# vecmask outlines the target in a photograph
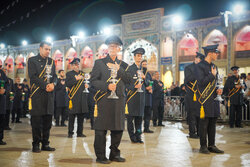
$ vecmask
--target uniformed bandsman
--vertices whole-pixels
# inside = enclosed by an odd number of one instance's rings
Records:
[[[161,122],[163,121],[164,109],[164,84],[160,79],[160,75],[158,71],[155,71],[153,75],[153,89],[154,87],[153,94],[153,126],[166,126]]]
[[[75,117],[77,117],[77,137],[85,137],[87,136],[83,134],[83,127],[84,113],[88,113],[88,109],[87,98],[88,97],[87,93],[83,92],[86,86],[88,89],[88,85],[84,83],[84,74],[79,68],[80,58],[76,58],[70,63],[72,67],[72,71],[66,73],[66,85],[69,89],[68,95],[69,99],[69,118],[68,133],[68,137],[71,138],[73,134]]]
[[[216,90],[217,74],[217,68],[212,62],[216,60],[220,52],[217,48],[219,46],[217,45],[209,45],[211,46],[203,47],[205,55],[205,60],[201,61],[196,67],[197,76],[198,96],[198,100],[200,107],[200,123],[199,127],[200,131],[199,136],[200,134],[200,153],[209,154],[210,152],[217,153],[223,153],[225,152],[219,149],[215,146],[216,123],[217,119],[218,118],[220,114],[219,107],[219,102],[214,100],[216,98],[217,94],[222,94],[222,90],[220,89]],[[207,135],[208,137],[208,146],[207,143]]]
[[[52,116],[54,112],[54,87],[56,84],[57,78],[55,70],[55,64],[53,60],[49,56],[51,49],[51,44],[47,42],[41,42],[39,51],[40,53],[36,56],[29,58],[28,63],[28,72],[30,80],[31,89],[31,93],[29,101],[29,106],[31,117],[31,121],[33,141],[32,143],[33,147],[32,151],[38,154],[41,150],[46,151],[55,151],[55,148],[49,147],[49,141],[50,131],[52,123]],[[40,151],[40,141],[43,144]]]
[[[3,141],[4,135],[4,126],[6,110],[5,107],[6,109],[6,89],[8,86],[8,81],[7,77],[3,71],[4,70],[0,69],[0,107],[1,105],[0,110],[0,145],[6,145],[6,142]]]
[[[153,98],[152,100],[153,88],[153,81],[151,75],[148,71],[147,66],[147,60],[143,60],[141,63],[142,68],[145,76],[145,83],[144,81],[145,87],[145,100],[144,117],[144,133],[151,133],[155,132],[149,129],[150,125],[150,121],[152,116],[152,106]]]
[[[185,67],[184,74],[185,78],[184,81],[186,90],[185,103],[185,108],[187,112],[187,116],[189,128],[189,137],[192,138],[198,138],[199,130],[198,126],[199,124],[199,114],[197,117],[197,110],[199,110],[199,106],[197,100],[197,81],[195,77],[196,72],[195,69],[195,65],[199,63],[202,59],[203,61],[205,56],[202,54],[197,52],[197,54],[193,63]]]
[[[127,121],[127,128],[130,138],[133,143],[143,143],[142,138],[141,140],[142,128],[142,119],[144,114],[145,100],[145,85],[141,82],[138,80],[141,79],[145,79],[145,75],[143,73],[141,65],[142,56],[145,52],[146,51],[142,48],[138,48],[132,52],[134,55],[134,59],[135,63],[131,65],[128,69],[129,74],[133,77],[133,82],[132,82],[128,85],[127,86],[127,97],[126,104],[128,108]],[[141,78],[140,77],[137,70],[141,70]],[[140,89],[141,87],[142,92],[138,92],[139,87]]]
[[[125,84],[129,84],[130,80],[129,73],[125,72],[128,65],[124,62],[117,59],[117,54],[120,52],[122,43],[121,39],[117,36],[110,36],[105,42],[108,46],[108,54],[105,58],[96,60],[91,74],[91,83],[97,91],[96,95],[94,97],[95,102],[96,102],[94,114],[95,118],[94,123],[95,134],[94,147],[97,158],[95,162],[107,164],[111,161],[123,162],[126,160],[120,156],[120,151],[118,148],[120,144],[124,128],[125,112]],[[109,157],[109,161],[106,157],[106,138],[107,130],[111,130],[111,145],[110,147],[111,151]],[[114,68],[118,70],[116,79],[119,80],[114,84],[109,82],[111,74],[110,68]],[[119,99],[109,99],[108,96],[110,95],[111,91],[115,91]]]
[[[230,68],[232,69],[233,75],[230,77],[228,77],[227,81],[226,81],[223,94],[228,97],[228,107],[230,107],[229,120],[229,122],[230,128],[234,128],[234,126],[240,128],[242,127],[241,121],[242,119],[242,113],[243,97],[244,95],[241,90],[245,88],[245,86],[241,85],[240,80],[239,72],[239,68],[238,66],[234,66]]]

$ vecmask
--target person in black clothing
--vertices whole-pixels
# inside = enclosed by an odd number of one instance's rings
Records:
[[[196,113],[199,111],[199,104],[197,100],[197,81],[195,77],[195,72],[196,74],[195,68],[196,64],[200,63],[205,57],[203,54],[197,52],[194,62],[186,67],[185,66],[184,73],[185,77],[184,81],[186,88],[185,105],[185,109],[187,112],[187,120],[189,127],[189,137],[192,138],[199,138],[199,115],[198,117]]]
[[[153,88],[154,86],[153,95],[153,126],[166,126],[163,124],[162,123],[164,111],[164,85],[162,81],[160,81],[160,76],[159,72],[155,72],[153,75]],[[158,120],[158,125],[157,123]]]
[[[129,75],[126,71],[128,65],[124,62],[116,58],[120,51],[122,43],[121,39],[117,36],[110,36],[105,42],[108,46],[108,50],[109,54],[103,59],[96,60],[91,74],[91,83],[97,91],[95,98],[96,105],[95,108],[95,118],[94,123],[95,135],[94,146],[96,157],[97,157],[96,162],[106,164],[112,163],[109,161],[125,162],[125,159],[120,156],[120,151],[118,148],[120,144],[125,124],[125,85],[130,83],[131,79]],[[111,140],[109,160],[107,159],[106,154],[106,135],[108,130],[112,131],[111,132]],[[110,74],[110,68],[117,70],[117,75],[116,79],[119,81],[115,84],[109,82]],[[110,99],[108,98],[111,93],[111,91],[115,91],[119,99]]]
[[[6,89],[6,109],[5,120],[5,124],[4,129],[7,130],[11,130],[10,126],[9,125],[10,117],[10,113],[12,113],[13,108],[14,92],[14,83],[12,79],[7,77],[8,79],[8,84],[6,85],[8,85]],[[2,70],[5,72],[6,76],[7,76],[7,70],[5,69]]]
[[[143,60],[141,63],[142,69],[143,67],[143,72],[145,76],[145,87],[146,85],[145,92],[145,100],[144,117],[144,133],[154,133],[153,131],[149,129],[150,125],[150,123],[152,112],[152,102],[153,86],[153,81],[151,76],[147,69],[147,60]]]
[[[205,59],[195,66],[197,74],[196,76],[198,88],[197,92],[199,92],[198,100],[200,107],[200,111],[201,112],[197,113],[200,117],[199,133],[200,137],[200,153],[209,154],[210,152],[217,153],[223,153],[225,152],[219,149],[215,146],[216,123],[217,119],[220,114],[219,106],[219,102],[214,100],[218,94],[222,95],[222,89],[216,89],[217,75],[217,68],[212,62],[216,60],[220,52],[217,48],[218,44],[216,45],[211,45],[203,48],[205,53]],[[207,135],[208,137],[208,146],[207,143]]]
[[[22,110],[23,108],[22,113],[24,115],[21,115],[25,118],[27,118],[26,114],[28,114],[28,101],[30,94],[30,90],[29,86],[27,82],[27,79],[25,79],[23,80],[24,92],[23,90],[24,96],[23,106]]]
[[[29,104],[32,104],[28,107],[30,108],[31,120],[32,134],[33,140],[32,144],[33,146],[32,151],[40,154],[41,150],[46,151],[55,151],[55,148],[50,147],[49,144],[50,131],[52,124],[52,116],[54,112],[54,87],[56,86],[57,78],[55,70],[55,65],[54,61],[49,56],[51,49],[51,44],[47,42],[40,42],[39,55],[29,58],[28,63],[28,72],[30,80],[31,90],[30,100]],[[40,142],[43,144],[40,150]]]
[[[126,116],[127,116],[127,129],[132,143],[143,143],[142,138],[141,140],[142,128],[142,119],[144,114],[145,102],[145,84],[143,83],[139,83],[139,79],[144,79],[145,81],[145,77],[144,74],[138,74],[139,70],[141,70],[140,64],[142,59],[142,55],[146,52],[143,48],[138,48],[132,52],[134,55],[134,64],[130,65],[127,71],[132,77],[133,75],[133,82],[132,82],[126,86],[128,87],[126,87],[128,91],[127,96],[127,101],[128,112]],[[140,89],[143,91],[138,91],[138,89]],[[139,78],[139,75],[141,75],[141,78]]]
[[[17,76],[14,86],[14,95],[15,93],[13,105],[12,118],[12,123],[16,122],[17,123],[23,123],[20,120],[21,115],[22,111],[22,106],[23,106],[22,102],[24,101],[24,85],[20,82],[20,78],[18,77]]]
[[[80,58],[76,58],[71,62],[72,68],[73,70],[66,73],[66,85],[69,89],[69,94],[68,92],[69,100],[69,112],[68,133],[68,137],[72,139],[73,134],[75,117],[77,117],[77,137],[85,137],[87,136],[83,134],[83,123],[85,114],[88,113],[88,106],[87,102],[88,94],[83,92],[85,88],[86,88],[90,87],[82,81],[84,81],[84,73],[82,73],[79,69]]]
[[[230,107],[229,122],[230,128],[234,128],[234,126],[241,128],[242,126],[241,122],[242,118],[242,114],[243,96],[242,89],[243,89],[247,86],[242,86],[240,83],[239,71],[239,67],[238,66],[234,66],[230,69],[233,71],[233,76],[229,77],[228,78],[225,84],[224,90],[223,94],[229,97],[228,102]],[[236,119],[235,117],[236,114]]]
[[[55,115],[56,122],[56,126],[62,126],[66,126],[65,123],[67,109],[69,100],[68,101],[67,87],[66,89],[65,78],[65,74],[64,70],[59,70],[58,75],[59,75],[58,78],[57,84],[55,88],[55,92],[56,108],[56,117]],[[60,115],[61,117],[61,123],[60,120]],[[60,125],[59,124],[60,121]]]
[[[1,105],[0,110],[0,145],[6,145],[6,142],[3,141],[4,135],[4,125],[5,125],[4,123],[6,111],[5,107],[6,105],[6,89],[8,86],[8,79],[6,75],[5,74],[1,68],[0,71],[0,107]]]
[[[90,84],[88,99],[88,103],[89,117],[92,131],[94,128],[94,110],[95,102],[93,98],[94,98],[94,96],[96,93],[97,92],[94,87]]]

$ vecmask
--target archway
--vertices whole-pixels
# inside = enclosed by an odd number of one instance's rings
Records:
[[[80,59],[81,57],[81,69],[88,68],[92,68],[93,66],[93,61],[94,61],[93,57],[93,53],[92,49],[88,46],[87,46],[82,49]]]
[[[143,39],[138,39],[135,41],[125,50],[124,55],[124,61],[128,63],[130,65],[134,63],[134,60],[132,52],[136,49],[141,47],[145,49],[145,54],[143,55],[143,59],[146,59],[148,62],[148,70],[151,71],[158,71],[158,50],[154,45],[147,41]]]
[[[227,39],[225,35],[220,31],[216,29],[215,29],[209,33],[204,40],[204,46],[219,44],[218,48],[220,51],[221,52],[219,56],[218,55],[218,60],[221,59],[226,59],[227,57]]]
[[[169,37],[168,37],[164,40],[163,45],[163,57],[172,57],[173,55],[173,40]]]
[[[15,77],[17,77],[17,76],[21,78],[24,78],[25,76],[25,70],[26,64],[25,57],[21,54],[17,56],[15,60]]]
[[[198,51],[198,41],[193,35],[188,33],[189,34],[184,35],[183,37],[179,42],[177,46],[177,55],[179,59],[179,62],[184,62],[193,61],[195,56],[196,56],[196,52]]]
[[[56,50],[53,55],[52,58],[54,59],[55,63],[56,71],[58,71],[62,69],[64,69],[64,65],[63,56],[62,52],[60,50]]]
[[[184,68],[187,64],[187,62],[193,62],[196,55],[197,50],[198,52],[198,41],[192,34],[188,33],[189,34],[185,34],[181,40],[179,42],[177,46],[177,67],[176,65],[177,69],[175,70],[179,71],[176,76],[176,77],[180,84],[182,84],[184,81]]]
[[[247,25],[244,27],[236,34],[235,39],[235,57],[238,58],[249,58],[250,56],[250,25]]]
[[[98,49],[97,56],[96,54],[96,59],[106,58],[105,57],[107,56],[108,52],[108,46],[106,44],[102,44]]]
[[[65,64],[66,62],[65,67],[65,72],[66,72],[71,69],[70,62],[73,61],[74,58],[77,58],[77,53],[75,49],[74,48],[70,48],[67,52],[65,57],[66,59]]]
[[[7,72],[7,76],[11,78],[14,78],[14,61],[13,57],[9,55],[10,56],[7,56],[4,62],[4,68],[6,68]]]

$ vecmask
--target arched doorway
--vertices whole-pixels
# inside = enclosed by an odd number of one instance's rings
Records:
[[[177,46],[177,63],[178,63],[177,67],[179,68],[176,70],[180,72],[178,73],[177,77],[178,79],[180,84],[184,83],[184,70],[186,66],[193,62],[196,55],[196,52],[198,52],[198,41],[192,34],[188,33],[189,34],[185,34],[181,40],[179,42]]]
[[[25,57],[21,54],[17,56],[15,60],[15,77],[17,77],[24,78],[25,76],[25,70],[26,64]]]
[[[69,72],[67,71],[71,70],[70,62],[73,61],[74,58],[77,58],[77,53],[75,49],[74,48],[70,48],[67,52],[65,57],[66,59],[65,64],[66,62],[65,67],[65,72]]]
[[[7,56],[4,62],[4,68],[6,68],[7,72],[7,76],[11,78],[14,78],[14,61],[13,57],[9,55],[10,56]]]
[[[64,69],[64,65],[63,54],[60,50],[56,50],[53,55],[52,58],[53,58],[55,62],[56,72],[58,72],[60,70]]]
[[[219,56],[218,55],[218,60],[222,59],[226,59],[227,57],[227,39],[225,35],[220,31],[216,29],[215,29],[209,33],[204,40],[204,46],[219,44],[218,48],[220,51],[221,52]]]
[[[88,46],[87,46],[82,49],[80,59],[81,57],[81,68],[82,70],[86,68],[92,68],[94,63],[93,64],[94,59],[93,57],[93,53],[92,49]]]
[[[240,73],[249,73],[250,71],[250,65],[249,61],[250,57],[250,25],[246,25],[236,34],[235,39],[235,58],[239,60],[240,57],[242,63],[243,60],[243,63],[237,64],[240,62],[236,60],[236,65],[240,66]]]
[[[134,60],[132,52],[136,49],[141,47],[145,49],[145,53],[143,57],[144,60],[145,58],[148,62],[148,70],[151,71],[158,71],[158,50],[154,45],[147,41],[143,39],[138,39],[135,41],[125,50],[124,55],[124,61],[128,63],[130,65],[134,63]]]
[[[102,44],[98,49],[97,56],[96,54],[96,59],[106,58],[105,57],[107,56],[108,52],[108,46],[106,44]]]
[[[247,25],[244,27],[236,34],[235,39],[235,54],[236,58],[245,58],[250,57],[250,25]]]

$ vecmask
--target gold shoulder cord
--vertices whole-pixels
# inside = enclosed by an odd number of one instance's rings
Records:
[[[35,87],[37,86],[33,83],[30,90],[33,91],[31,90],[35,89],[30,96],[29,99],[28,109],[31,110],[32,110],[32,98],[33,96],[37,91],[40,87]],[[39,78],[43,78],[45,74],[45,70],[48,63],[48,58],[47,60],[43,70],[42,71],[39,76]],[[51,66],[52,65],[53,66],[54,61],[52,60]],[[45,81],[48,79],[46,78],[43,80]]]
[[[199,92],[200,96],[198,100],[201,105],[200,112],[200,118],[203,119],[205,118],[205,113],[203,105],[209,98],[213,93],[216,87],[215,86],[215,80],[211,83],[210,81],[209,83],[202,93],[199,90],[199,88],[197,88],[198,92]]]
[[[84,79],[82,79],[78,81],[75,87],[75,84],[71,89],[68,95],[69,99],[70,99],[69,102],[69,107],[70,111],[73,107],[73,105],[72,100],[78,90],[82,84]],[[83,73],[80,73],[80,75],[83,75]]]
[[[98,90],[93,98],[95,102],[94,113],[94,117],[97,117],[98,115],[98,108],[97,104],[100,99],[105,96],[108,92],[105,92],[105,94],[102,90],[102,92],[99,90]],[[103,93],[100,97],[96,98],[99,93]],[[121,78],[119,78],[119,79],[116,84],[116,85],[120,82]],[[110,82],[108,81],[112,78],[111,77],[109,78],[108,79],[106,82]],[[126,72],[128,70],[128,66],[125,70]],[[122,61],[121,61],[119,65],[121,65]]]
[[[197,81],[197,79],[194,83],[190,82],[191,86],[192,84],[192,89],[191,87],[187,85],[188,88],[192,91],[193,91],[194,95],[193,96],[193,101],[197,101],[197,95],[196,97],[197,88],[195,91],[194,89],[196,85]]]
[[[228,103],[228,107],[230,107],[230,98],[240,90],[240,88],[236,88],[238,89],[234,88],[231,90],[230,91],[228,95],[229,96]],[[239,84],[239,79],[238,82]]]

